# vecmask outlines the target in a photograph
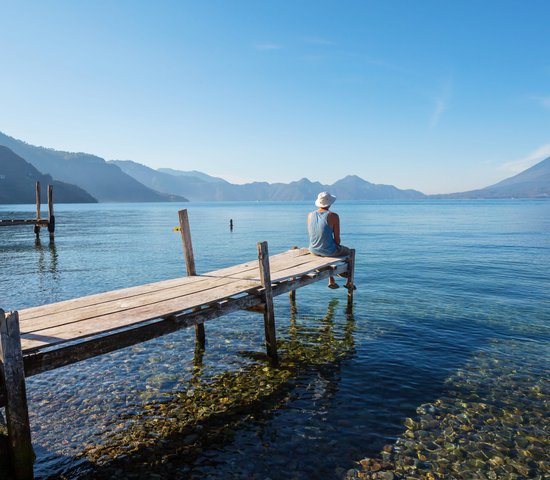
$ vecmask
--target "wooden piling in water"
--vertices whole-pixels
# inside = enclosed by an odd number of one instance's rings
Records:
[[[54,241],[55,224],[55,220],[53,204],[53,186],[48,184],[48,219],[41,219],[41,188],[40,183],[38,180],[35,187],[36,199],[36,217],[32,219],[8,219],[6,220],[0,219],[0,227],[27,225],[32,225],[37,239],[39,239],[41,227],[47,227],[49,232],[50,240]]]
[[[54,240],[55,224],[55,220],[53,204],[53,185],[48,185],[48,193],[47,197],[48,203],[48,229],[50,240],[52,241]]]
[[[190,229],[188,214],[187,209],[183,209],[178,211],[179,220],[183,246],[187,273],[188,276],[196,276],[196,271]],[[195,333],[196,343],[199,348],[205,348],[205,330],[203,322],[195,325]]]
[[[35,188],[36,196],[36,220],[40,220],[41,214],[41,198],[40,200],[41,191],[40,182],[38,181],[37,180]],[[40,233],[40,225],[35,223],[34,228],[34,232],[37,238],[39,237]]]
[[[348,261],[348,276],[347,283],[351,286],[348,288],[347,303],[347,307],[348,311],[351,311],[353,307],[353,303],[354,281],[355,259],[355,249],[350,249],[350,255]]]
[[[267,354],[272,362],[276,364],[278,360],[276,338],[275,319],[273,301],[273,294],[272,289],[267,241],[257,243],[260,274],[260,279],[264,292],[265,308],[264,313],[264,324],[266,343]]]
[[[0,373],[3,380],[5,401],[9,451],[14,478],[18,480],[27,480],[33,478],[33,470],[34,454],[32,446],[25,383],[25,375],[20,335],[18,312],[11,312],[7,314],[0,308]]]

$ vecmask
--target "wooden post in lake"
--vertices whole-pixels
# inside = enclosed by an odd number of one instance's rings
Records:
[[[291,290],[289,293],[289,299],[291,307],[291,308],[295,309],[296,307],[296,290]],[[294,246],[290,249],[295,250],[299,249],[298,248],[297,246]]]
[[[273,363],[277,365],[278,361],[276,338],[275,321],[270,270],[268,249],[267,242],[257,242],[260,275],[260,279],[264,292],[265,299],[264,322],[267,354]]]
[[[353,307],[353,301],[354,281],[355,259],[355,249],[351,249],[348,261],[348,274],[347,283],[351,286],[348,289],[347,308],[349,312]]]
[[[185,260],[186,262],[187,276],[195,276],[196,272],[190,229],[187,209],[183,209],[178,211],[179,217],[180,229],[182,238]],[[205,348],[205,331],[203,322],[195,325],[196,343],[201,348]]]
[[[15,480],[25,480],[33,478],[33,471],[34,453],[32,448],[29,418],[26,394],[24,365],[21,344],[18,311],[6,313],[0,308],[0,377],[3,383],[6,406],[6,418],[8,430],[8,443],[12,470]]]
[[[48,228],[49,233],[50,241],[54,241],[55,224],[55,220],[53,204],[53,185],[48,185]]]
[[[38,180],[36,183],[36,220],[40,220],[41,216],[41,198],[40,200],[41,190],[40,183]],[[39,237],[40,233],[40,225],[35,223],[34,228],[34,232],[37,238]]]

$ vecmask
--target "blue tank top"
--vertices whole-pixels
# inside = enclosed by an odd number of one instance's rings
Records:
[[[308,229],[310,243],[309,244],[309,251],[314,254],[322,256],[329,256],[335,253],[337,249],[332,230],[327,221],[329,211],[323,212],[315,211],[311,213]]]

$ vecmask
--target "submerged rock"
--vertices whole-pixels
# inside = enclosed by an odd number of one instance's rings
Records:
[[[462,370],[447,380],[448,394],[439,398],[432,404],[425,404],[416,408],[418,418],[407,418],[404,423],[405,431],[393,446],[385,446],[380,455],[381,460],[364,459],[357,463],[361,466],[345,478],[380,478],[380,461],[384,461],[384,474],[392,473],[394,479],[541,479],[550,478],[550,430],[547,414],[550,403],[550,379],[537,373],[538,352],[533,346],[529,352],[517,357],[510,357],[510,349],[520,346],[519,351],[529,350],[525,344],[518,345],[512,341],[501,341],[494,344],[492,351],[480,354]]]

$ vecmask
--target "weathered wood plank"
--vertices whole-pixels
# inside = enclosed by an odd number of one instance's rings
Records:
[[[211,278],[230,278],[238,279],[242,278],[249,279],[255,278],[260,282],[257,262],[248,262],[242,264],[221,269],[197,277],[182,277],[118,290],[95,294],[51,304],[28,308],[20,311],[20,320],[22,325],[34,318],[42,316],[48,316],[62,312],[67,312],[87,306],[96,305],[106,302],[123,299],[164,289],[175,288],[192,282],[207,281]],[[270,257],[272,271],[276,271],[287,267],[286,257],[290,254],[296,257],[301,256],[311,256],[305,248],[300,250],[293,250]]]
[[[186,313],[177,317],[178,322],[174,324],[173,317],[135,324],[133,328],[113,332],[99,337],[87,337],[77,343],[47,351],[43,351],[39,348],[30,353],[25,353],[25,374],[29,376],[66,365],[132,345],[193,325],[197,322],[203,322],[232,312],[241,309],[262,305],[264,300],[259,294],[254,294],[236,299],[228,299],[223,302],[213,302],[207,308],[197,312]],[[335,275],[347,271],[347,265],[341,264],[333,267],[329,266],[323,270],[306,275],[281,283],[272,286],[272,293],[274,297],[325,279],[331,275]],[[0,391],[0,407],[5,403]]]
[[[298,266],[292,266],[283,270],[279,270],[276,274],[272,275],[272,283],[283,281],[302,274],[306,274],[311,271],[329,266],[343,263],[347,263],[347,257],[315,257],[313,256],[309,261]]]
[[[197,305],[194,295],[199,295],[206,291],[226,285],[234,284],[242,281],[225,278],[208,278],[203,282],[195,282],[181,285],[177,287],[155,291],[140,295],[118,299],[93,305],[85,306],[72,310],[69,315],[64,311],[36,317],[22,323],[22,330],[24,334],[38,332],[54,325],[59,326],[66,325],[68,329],[73,324],[85,320],[126,311],[142,306],[159,304],[168,300],[179,299],[182,305],[188,304],[190,308]]]
[[[6,406],[6,419],[8,430],[8,442],[14,475],[17,480],[33,479],[33,470],[34,454],[32,446],[26,394],[24,365],[21,347],[18,317],[17,311],[6,314],[0,308],[0,370],[4,391]]]
[[[210,290],[227,287],[224,291],[226,297],[237,294],[241,286],[236,286],[235,273],[240,278],[254,278],[259,275],[259,267],[254,267],[250,262],[200,276],[170,280],[103,294],[92,295],[84,299],[71,300],[41,307],[35,307],[21,312],[24,348],[27,349],[46,344],[53,344],[80,336],[94,334],[101,330],[100,324],[108,329],[109,318],[113,320],[113,328],[119,328],[121,319],[125,325],[131,323],[128,318],[134,318],[134,322],[142,322],[157,317],[200,306],[205,298],[203,294]],[[345,262],[346,258],[317,257],[309,254],[306,249],[299,249],[272,256],[278,272],[272,279],[272,283],[282,281],[339,263]],[[81,324],[95,318],[95,329],[85,328]],[[298,263],[299,265],[288,268],[289,259]],[[246,288],[255,288],[251,284],[246,284]],[[208,301],[212,301],[211,293]]]
[[[193,302],[189,302],[189,298],[185,297],[183,302],[177,298],[154,304],[142,306],[124,311],[92,318],[66,326],[55,326],[41,330],[35,333],[25,333],[21,334],[24,351],[47,345],[55,345],[59,343],[92,335],[152,319],[176,314],[188,309],[192,309],[231,295],[246,293],[259,287],[257,282],[243,280],[207,290],[193,296]]]
[[[48,219],[4,219],[0,221],[0,226],[8,226],[29,225],[35,225],[48,226]]]
[[[125,330],[114,332],[109,335],[85,339],[78,343],[43,352],[39,351],[24,357],[26,376],[30,376],[67,365],[149,340],[204,322],[229,314],[236,311],[260,305],[263,301],[260,296],[250,295],[236,299],[228,299],[223,305],[213,304],[207,308],[197,312],[192,312],[179,316],[173,316],[163,319],[159,319],[135,326],[130,330]]]

